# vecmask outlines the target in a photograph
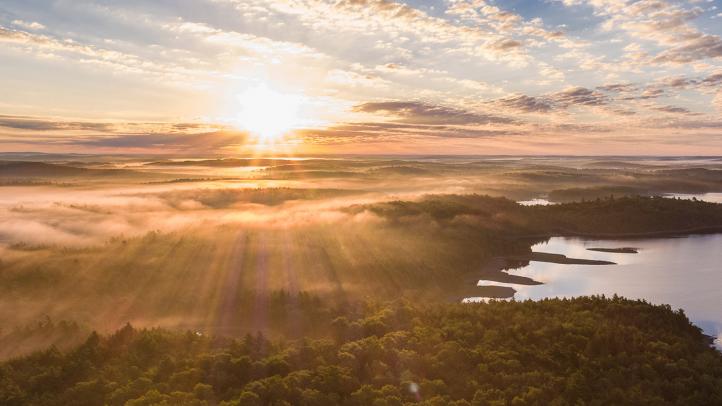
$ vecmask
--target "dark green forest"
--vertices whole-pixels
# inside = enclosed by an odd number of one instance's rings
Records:
[[[235,339],[205,336],[202,332],[176,332],[159,329],[136,329],[129,325],[106,337],[93,332],[81,346],[65,352],[53,348],[9,361],[0,366],[0,405],[358,405],[574,405],[705,405],[722,404],[722,355],[710,347],[710,340],[678,310],[615,297],[583,297],[569,300],[553,299],[531,302],[492,302],[484,304],[413,304],[403,301],[381,303],[361,302],[330,305],[319,301],[314,311],[324,314],[317,329],[322,338],[293,340],[269,339],[258,333]],[[289,317],[299,311],[291,299],[279,315]]]
[[[353,206],[348,210],[352,212],[370,211],[397,224],[408,226],[410,220],[425,216],[430,220],[443,226],[468,226],[483,231],[496,231],[495,235],[510,238],[522,236],[526,234],[551,236],[580,234],[593,236],[609,234],[617,237],[636,234],[649,235],[671,233],[685,234],[691,231],[718,231],[722,226],[722,211],[719,204],[693,200],[673,199],[659,197],[627,196],[617,197],[613,195],[584,201],[551,205],[523,206],[505,198],[472,194],[468,195],[429,195],[417,201],[395,201]]]

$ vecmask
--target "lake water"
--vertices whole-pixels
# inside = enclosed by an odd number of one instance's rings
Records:
[[[716,203],[722,203],[722,193],[713,193],[691,194],[674,193],[664,194],[664,197],[671,198],[676,198],[688,200],[696,199],[702,201]],[[518,204],[526,206],[545,205],[557,204],[558,203],[552,202],[545,198],[536,198],[528,200],[517,201]]]
[[[549,205],[554,204],[554,203],[544,198],[536,198],[529,200],[517,201],[518,204],[525,206],[545,205]]]
[[[664,197],[673,198],[678,198],[687,200],[691,200],[695,198],[702,201],[716,203],[722,203],[722,193],[714,193],[692,194],[683,194],[676,193],[672,194],[668,194]]]
[[[517,291],[514,297],[517,300],[602,294],[609,295],[617,294],[628,298],[645,299],[655,304],[670,304],[674,309],[682,308],[690,319],[708,334],[718,337],[717,345],[722,345],[722,234],[688,236],[677,238],[663,238],[632,240],[590,240],[575,238],[553,237],[548,242],[535,245],[532,249],[536,251],[563,254],[573,258],[594,259],[612,261],[618,265],[580,265],[558,264],[533,261],[524,268],[510,271],[511,274],[529,277],[545,284],[532,286],[492,283],[479,280],[479,285],[500,285],[513,287]],[[637,254],[611,253],[591,251],[586,248],[615,248],[634,247],[640,249]],[[484,300],[481,298],[466,298],[467,301]]]

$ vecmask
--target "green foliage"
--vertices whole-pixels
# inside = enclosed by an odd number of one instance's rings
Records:
[[[722,205],[694,200],[673,199],[658,197],[636,197],[630,197],[598,199],[591,201],[548,206],[539,206],[531,208],[535,216],[536,224],[550,232],[559,235],[580,233],[590,235],[674,233],[681,234],[696,231],[719,231],[722,227]]]
[[[393,224],[409,227],[424,218],[444,227],[449,235],[453,233],[462,238],[467,236],[458,230],[465,230],[481,236],[490,235],[510,238],[527,235],[549,236],[582,234],[587,235],[607,235],[622,236],[627,234],[685,233],[697,231],[722,229],[722,205],[701,201],[637,196],[616,198],[612,196],[603,199],[545,206],[523,206],[504,198],[476,195],[430,195],[418,201],[396,201],[353,206],[348,210],[355,213],[369,211],[388,220]]]
[[[33,349],[55,346],[65,348],[77,345],[85,339],[90,330],[83,328],[76,323],[63,320],[56,322],[45,316],[38,321],[14,328],[5,330],[0,324],[0,358],[6,358],[13,354],[22,353],[26,353]]]
[[[140,330],[127,326],[110,336],[91,335],[84,344],[64,354],[52,349],[10,361],[0,365],[0,405],[332,405],[450,405],[679,404],[720,404],[722,400],[722,355],[709,347],[709,340],[679,312],[674,312],[667,306],[653,306],[645,302],[617,298],[585,297],[568,300],[553,299],[536,302],[494,302],[474,305],[444,304],[412,306],[404,302],[343,307],[330,325],[327,339],[287,341],[270,340],[259,334],[230,339],[159,330]]]

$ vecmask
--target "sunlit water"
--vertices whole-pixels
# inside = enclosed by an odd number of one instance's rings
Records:
[[[702,201],[716,203],[722,203],[722,193],[713,193],[691,194],[671,193],[669,194],[665,194],[664,197],[671,198],[676,198],[688,200],[696,199]],[[546,205],[557,204],[557,203],[544,198],[536,198],[528,200],[517,201],[518,204],[526,206]]]
[[[526,206],[545,205],[547,205],[556,204],[544,198],[536,198],[529,200],[517,201],[518,204]]]
[[[681,194],[675,193],[673,194],[666,194],[665,197],[672,198],[678,198],[687,200],[691,200],[694,198],[701,201],[716,203],[722,203],[722,193],[714,193],[692,194]]]
[[[517,300],[602,294],[609,295],[617,294],[623,297],[645,299],[656,304],[670,304],[674,309],[682,308],[690,319],[708,334],[718,337],[718,345],[722,343],[722,234],[636,240],[589,240],[574,238],[553,237],[547,242],[533,246],[534,251],[564,254],[572,258],[595,259],[613,261],[618,265],[577,265],[546,263],[533,261],[525,268],[509,271],[513,274],[529,277],[544,283],[543,285],[529,286],[513,284],[500,284],[512,287],[518,292],[513,297]],[[592,251],[586,249],[594,247],[610,248],[633,247],[640,249],[638,254],[609,253]],[[479,285],[501,285],[480,280]],[[482,298],[467,298],[467,301],[478,301]]]

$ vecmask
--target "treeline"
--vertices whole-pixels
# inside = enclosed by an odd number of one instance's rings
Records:
[[[210,337],[200,332],[173,332],[159,329],[139,330],[128,325],[110,336],[91,335],[82,346],[65,353],[52,348],[0,365],[0,405],[304,405],[467,405],[666,404],[689,405],[722,404],[722,354],[709,347],[709,340],[680,313],[663,306],[617,298],[585,297],[568,300],[553,299],[536,302],[498,302],[470,305],[455,304],[413,305],[403,302],[343,306],[325,331],[325,338],[290,341],[271,340],[259,334],[233,339]]]
[[[429,195],[418,201],[395,201],[353,206],[347,210],[355,213],[369,211],[388,220],[393,224],[408,226],[419,222],[419,218],[425,218],[442,226],[447,230],[469,229],[480,235],[511,238],[526,235],[607,234],[661,233],[684,233],[698,229],[722,228],[722,205],[700,201],[638,196],[616,198],[612,196],[579,202],[542,206],[522,206],[506,198],[475,195]]]
[[[531,207],[531,212],[538,226],[553,234],[564,234],[576,232],[584,234],[665,233],[685,233],[696,230],[722,230],[722,204],[699,201],[658,197],[646,197],[634,196],[618,198],[611,197],[567,204]]]

